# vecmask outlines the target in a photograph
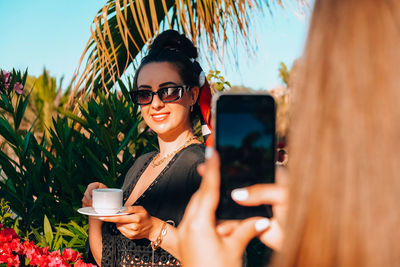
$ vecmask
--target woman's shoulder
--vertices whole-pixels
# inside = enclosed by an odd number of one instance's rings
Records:
[[[179,155],[179,159],[188,162],[203,162],[205,159],[205,145],[201,143],[202,144],[192,144],[183,149]]]

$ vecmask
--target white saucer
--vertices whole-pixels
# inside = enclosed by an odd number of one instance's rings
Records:
[[[92,216],[98,216],[102,217],[111,216],[119,216],[128,214],[130,213],[125,213],[126,207],[122,207],[120,211],[117,213],[97,213],[94,209],[93,207],[85,207],[83,208],[79,208],[77,211],[82,214]]]

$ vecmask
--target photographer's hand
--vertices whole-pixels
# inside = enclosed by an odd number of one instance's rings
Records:
[[[179,245],[181,260],[182,264],[187,267],[221,266],[242,267],[242,256],[245,249],[250,240],[269,227],[269,220],[261,217],[257,218],[253,217],[239,222],[233,230],[228,234],[224,235],[220,235],[217,230],[215,213],[218,205],[220,180],[219,169],[219,157],[215,151],[209,160],[207,160],[205,164],[198,166],[199,173],[203,178],[200,188],[193,196],[187,208],[183,219],[178,228]]]
[[[232,198],[239,204],[245,206],[258,206],[264,204],[273,205],[273,218],[270,218],[271,223],[269,228],[260,235],[258,236],[262,242],[269,247],[275,250],[280,250],[283,238],[283,234],[281,226],[286,212],[286,196],[287,194],[286,187],[274,184],[260,184],[232,191]],[[231,231],[234,226],[231,222],[226,222],[219,226],[218,230],[220,234],[225,235]]]

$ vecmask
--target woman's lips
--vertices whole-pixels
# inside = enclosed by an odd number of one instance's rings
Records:
[[[158,122],[160,122],[166,120],[169,115],[169,113],[164,113],[160,114],[152,114],[151,116],[153,120],[153,121]]]

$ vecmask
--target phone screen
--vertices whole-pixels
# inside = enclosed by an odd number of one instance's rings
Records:
[[[247,207],[241,206],[232,200],[230,192],[234,189],[261,183],[273,183],[275,171],[275,145],[276,141],[275,128],[275,101],[270,95],[256,94],[222,94],[217,99],[215,103],[216,107],[215,118],[215,140],[216,148],[219,153],[221,161],[221,194],[219,206],[217,212],[217,219],[242,219],[253,216],[257,216],[272,217],[272,212],[271,207],[264,205],[256,207]]]

